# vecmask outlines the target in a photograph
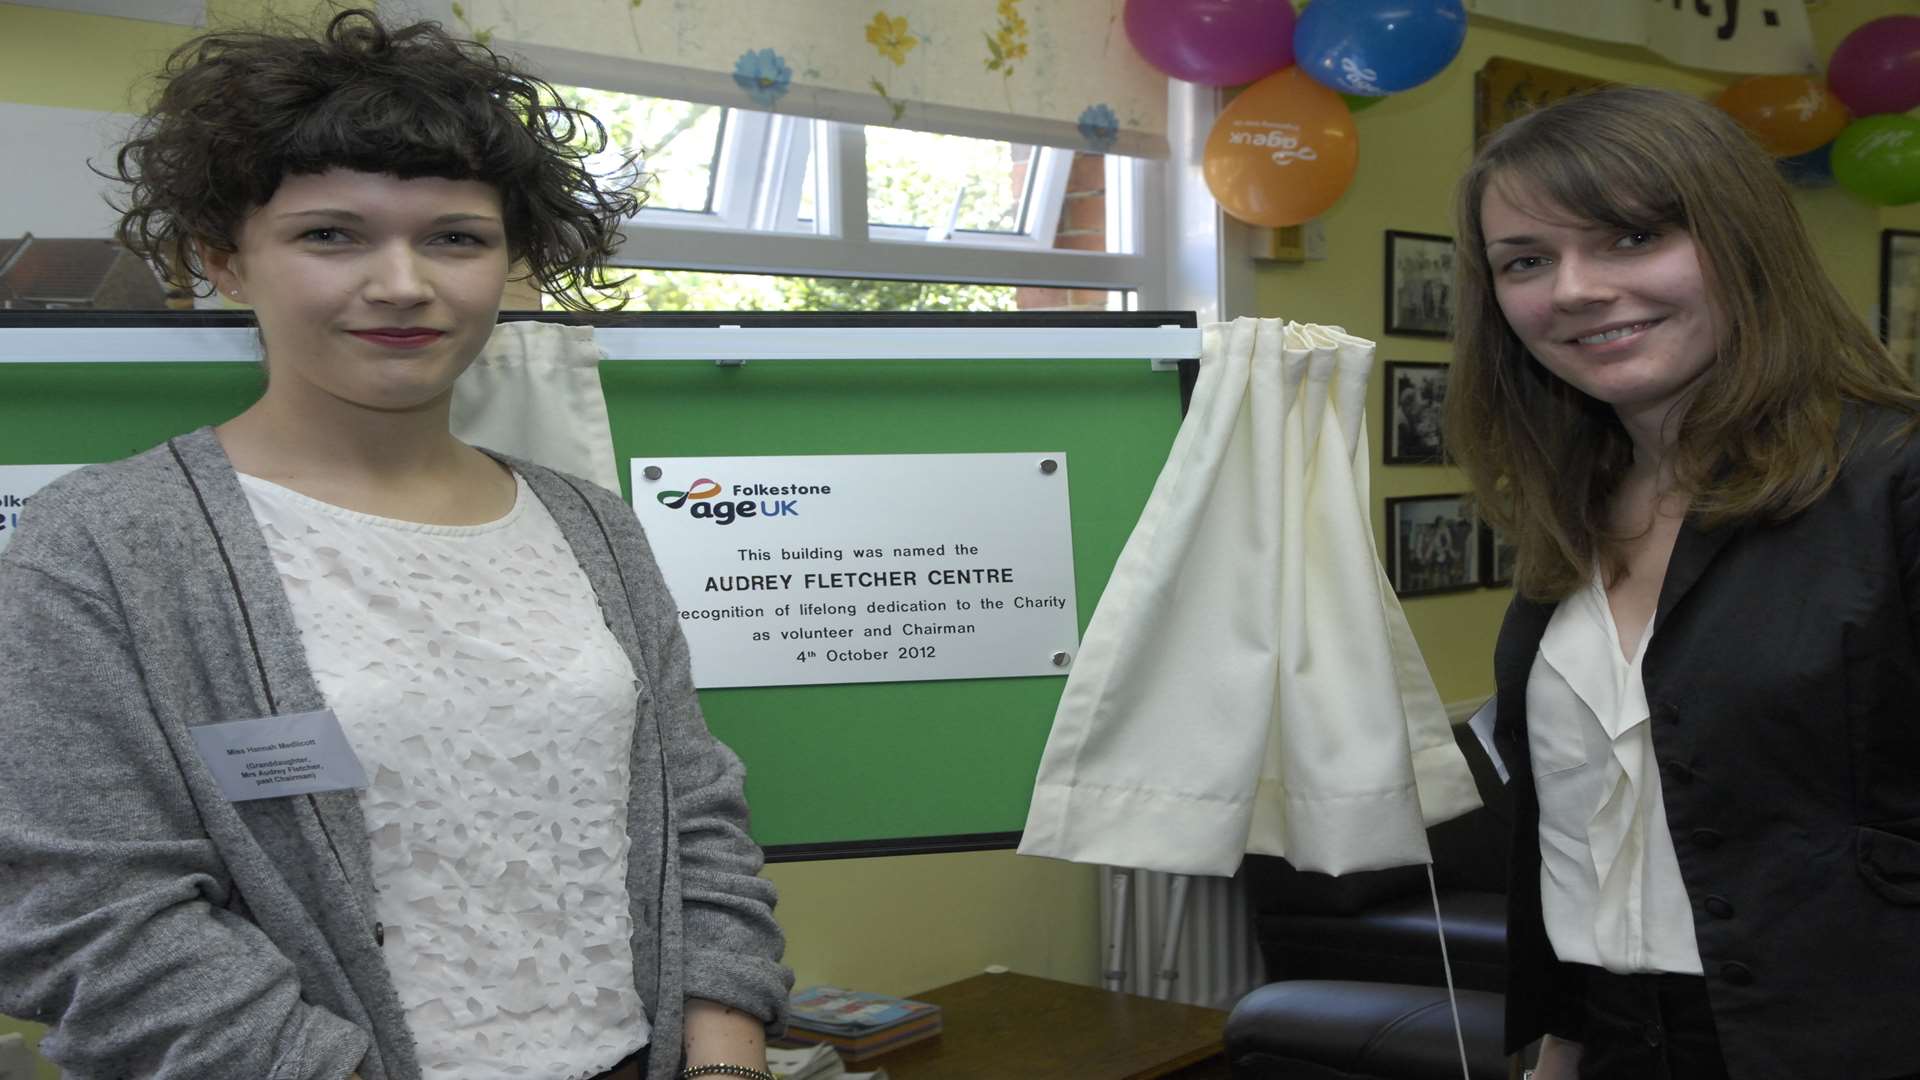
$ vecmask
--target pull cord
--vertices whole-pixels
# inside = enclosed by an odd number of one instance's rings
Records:
[[[1462,1073],[1463,1080],[1471,1080],[1452,972],[1446,946],[1445,934],[1438,897],[1437,884],[1430,861],[1426,866],[1443,964],[1443,968]]]

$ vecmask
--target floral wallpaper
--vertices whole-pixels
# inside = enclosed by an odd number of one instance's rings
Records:
[[[548,75],[600,87],[760,110],[1142,156],[1166,156],[1166,77],[1146,65],[1128,44],[1121,18],[1124,0],[459,0],[390,0],[384,8],[434,18],[523,58]]]

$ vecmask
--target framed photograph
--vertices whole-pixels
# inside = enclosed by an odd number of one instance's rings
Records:
[[[1447,339],[1453,334],[1453,242],[1451,237],[1391,230],[1385,232],[1385,325],[1386,333]]]
[[[1880,290],[1880,338],[1908,372],[1920,375],[1920,314],[1920,231],[1887,229],[1881,235]]]
[[[1511,120],[1569,96],[1613,84],[1605,80],[1504,57],[1491,57],[1475,76],[1474,143],[1477,148],[1484,138]]]
[[[1494,588],[1511,586],[1514,578],[1515,548],[1506,541],[1501,531],[1482,520],[1478,522],[1481,539],[1480,565],[1481,573],[1480,583],[1483,587]]]
[[[1388,361],[1385,365],[1385,411],[1387,425],[1383,435],[1383,464],[1441,464],[1444,460],[1444,439],[1442,425],[1450,365],[1443,363]]]
[[[1398,596],[1415,596],[1478,588],[1481,584],[1479,522],[1465,493],[1385,499],[1389,577]]]

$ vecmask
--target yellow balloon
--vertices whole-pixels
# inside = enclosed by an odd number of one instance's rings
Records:
[[[1269,227],[1294,225],[1312,219],[1331,207],[1349,186],[1358,163],[1357,137],[1350,110],[1338,93],[1317,82],[1293,65],[1249,85],[1221,112],[1210,133],[1203,154],[1203,172],[1210,191],[1228,214],[1250,224]]]

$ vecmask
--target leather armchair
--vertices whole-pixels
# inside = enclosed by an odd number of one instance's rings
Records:
[[[1426,867],[1407,867],[1335,877],[1296,870],[1283,859],[1249,855],[1242,866],[1255,912],[1255,933],[1272,981],[1242,999],[1229,1018],[1224,1039],[1235,1080],[1449,1080],[1460,1075],[1461,1046],[1455,1038]],[[1506,963],[1505,915],[1512,814],[1511,799],[1478,739],[1463,724],[1454,731],[1480,792],[1483,808],[1427,830],[1470,1075],[1475,1080],[1507,1080],[1515,1066],[1502,1054]]]
[[[1297,871],[1282,858],[1249,855],[1243,864],[1254,914],[1256,939],[1265,959],[1268,980],[1311,979],[1352,980],[1436,986],[1445,985],[1426,867],[1415,866],[1337,876]],[[1511,799],[1480,742],[1465,725],[1457,725],[1454,733],[1475,779],[1483,807],[1427,830],[1455,985],[1499,994],[1504,991],[1506,971],[1505,929],[1507,878],[1513,814]]]

